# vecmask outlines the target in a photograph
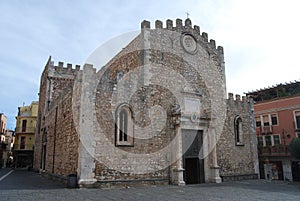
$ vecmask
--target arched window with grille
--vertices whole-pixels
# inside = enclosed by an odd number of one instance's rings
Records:
[[[116,135],[115,136],[116,146],[133,146],[133,117],[132,112],[128,104],[123,104],[119,106],[116,111],[116,122],[115,120],[116,126],[115,131]]]
[[[126,109],[122,109],[120,113],[119,114],[119,141],[125,142],[126,141],[127,141],[128,125],[128,115]]]
[[[235,115],[234,121],[234,125],[235,139],[236,145],[244,145],[243,138],[242,120],[240,116],[238,114],[236,117]]]

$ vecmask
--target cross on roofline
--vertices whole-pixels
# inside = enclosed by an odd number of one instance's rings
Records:
[[[189,14],[190,15],[188,11],[186,12],[187,18],[189,18]]]

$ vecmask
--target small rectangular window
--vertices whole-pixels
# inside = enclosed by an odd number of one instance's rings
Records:
[[[259,116],[255,118],[256,120],[256,127],[261,127],[261,120]]]
[[[256,127],[261,127],[261,122],[259,121],[260,122],[256,122]]]
[[[299,139],[300,137],[300,132],[296,133],[296,135]]]
[[[26,142],[25,139],[26,139],[25,136],[22,136],[20,140],[20,149],[25,149]]]
[[[264,137],[260,136],[258,137],[257,138],[258,142],[258,146],[263,146],[263,138]]]
[[[295,111],[295,122],[296,120],[295,125],[296,129],[300,129],[300,111]]]
[[[264,115],[263,118],[263,122],[264,126],[269,126],[270,125],[269,122],[269,116],[268,115]]]
[[[279,145],[280,143],[280,135],[273,135],[273,139],[274,145]]]
[[[271,117],[272,125],[278,125],[277,115],[275,114],[271,114]]]
[[[26,132],[27,120],[22,120],[22,128],[21,132]]]
[[[265,140],[266,146],[272,146],[271,136],[267,135],[269,136],[265,136]]]

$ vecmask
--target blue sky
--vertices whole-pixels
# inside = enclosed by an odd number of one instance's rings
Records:
[[[99,46],[112,38],[130,31],[138,30],[143,19],[149,20],[153,24],[156,19],[164,21],[168,19],[176,20],[176,18],[186,19],[186,11],[188,11],[193,24],[199,25],[202,32],[207,32],[209,39],[215,39],[217,44],[224,47],[227,85],[227,92],[241,93],[284,82],[299,80],[299,63],[300,31],[299,24],[300,14],[299,10],[300,4],[297,0],[274,1],[268,0],[254,0],[250,1],[236,0],[179,0],[169,1],[161,0],[157,1],[133,0],[122,1],[118,0],[87,0],[83,1],[71,0],[62,1],[58,0],[1,0],[0,5],[0,68],[1,72],[0,87],[0,109],[8,118],[8,129],[14,129],[18,106],[22,106],[23,102],[27,105],[38,98],[40,75],[50,54],[55,62],[62,61],[69,63],[82,65],[89,55]]]

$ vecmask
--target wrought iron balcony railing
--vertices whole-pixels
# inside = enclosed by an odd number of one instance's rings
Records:
[[[31,143],[27,143],[23,144],[14,144],[13,146],[13,150],[15,150],[22,151],[22,150],[26,151],[30,150],[34,150],[34,145]]]
[[[16,133],[35,133],[36,129],[36,127],[16,127]]]
[[[277,145],[273,146],[269,146],[263,147],[259,146],[258,149],[258,154],[261,156],[288,156],[291,154],[288,151],[288,146],[284,145]]]
[[[256,133],[257,135],[261,135],[262,133],[262,135],[271,134],[273,133],[273,126],[271,125],[267,125],[269,126],[264,126],[256,127]]]

